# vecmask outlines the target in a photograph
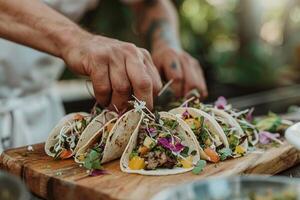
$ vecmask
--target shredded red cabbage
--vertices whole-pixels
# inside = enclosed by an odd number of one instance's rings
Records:
[[[253,118],[254,107],[252,107],[249,111],[246,116],[246,120],[250,122],[254,119]]]
[[[151,137],[153,137],[157,135],[157,130],[155,128],[151,127],[152,128],[148,128],[146,129],[148,133]]]
[[[261,144],[267,144],[271,142],[273,140],[280,137],[280,134],[276,133],[272,133],[265,131],[261,131],[259,134],[259,140]]]
[[[93,169],[89,175],[90,176],[95,176],[106,175],[110,173],[106,170],[101,170],[95,169],[94,171]]]
[[[188,111],[186,109],[185,112],[182,113],[182,118],[185,119],[189,118],[190,115]]]
[[[158,144],[159,144],[168,149],[172,151],[173,152],[177,153],[181,152],[184,148],[185,146],[180,143],[180,142],[175,139],[175,144],[172,144],[171,142],[171,138],[159,138],[158,140]]]
[[[219,97],[218,98],[216,102],[215,101],[215,106],[219,109],[225,109],[226,104],[227,106],[227,101],[225,97],[221,96]]]

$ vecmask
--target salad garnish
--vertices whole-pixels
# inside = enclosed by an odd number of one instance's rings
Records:
[[[163,118],[156,114],[159,123],[155,120],[150,119],[145,116],[140,126],[137,141],[137,145],[131,153],[129,157],[129,168],[133,170],[138,170],[142,169],[147,170],[152,170],[160,168],[167,168],[171,169],[177,167],[190,168],[194,166],[193,161],[193,157],[197,151],[191,151],[188,146],[184,145],[184,139],[179,135],[178,128],[179,124],[176,120]]]
[[[199,160],[196,165],[192,171],[192,173],[196,175],[200,174],[200,172],[202,172],[207,163],[206,162],[205,160]]]
[[[102,170],[103,168],[101,164],[102,159],[107,138],[109,135],[109,133],[112,129],[115,123],[115,121],[110,121],[102,130],[101,128],[102,133],[101,135],[95,143],[92,148],[88,149],[85,155],[80,155],[84,157],[78,159],[80,160],[84,160],[84,164],[83,166],[87,169],[92,171],[97,170]]]
[[[80,114],[76,114],[73,118],[73,120],[67,122],[66,125],[61,128],[60,132],[56,137],[58,140],[53,147],[50,148],[50,152],[54,153],[55,154],[54,158],[57,159],[64,159],[68,158],[72,156],[80,136],[91,120],[91,116],[84,116]]]
[[[273,141],[274,142],[278,143],[278,144],[282,145],[283,143],[282,141],[278,139],[280,136],[280,134],[278,133],[271,133],[267,131],[261,131],[259,134],[259,140],[261,144],[268,144]]]

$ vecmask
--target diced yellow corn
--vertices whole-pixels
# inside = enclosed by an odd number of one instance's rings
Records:
[[[138,156],[134,156],[129,162],[129,168],[133,170],[137,170],[144,169],[145,165],[144,159]]]
[[[84,161],[85,157],[85,155],[83,154],[81,154],[77,156],[77,159],[80,161]]]
[[[193,166],[193,162],[191,161],[193,161],[193,157],[191,156],[189,156],[184,159],[180,159],[180,163],[181,163],[183,168],[191,168]]]
[[[199,121],[198,121],[193,118],[191,118],[183,120],[187,123],[190,128],[196,128],[196,129],[200,128],[201,125]]]
[[[239,145],[237,146],[236,146],[235,150],[235,154],[240,154],[241,155],[245,154],[246,150],[244,149],[245,148],[240,145]]]

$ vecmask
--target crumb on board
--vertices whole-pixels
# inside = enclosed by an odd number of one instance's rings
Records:
[[[27,147],[27,151],[34,151],[33,147],[30,145]]]
[[[54,174],[57,176],[61,176],[63,173],[60,171],[59,171]]]

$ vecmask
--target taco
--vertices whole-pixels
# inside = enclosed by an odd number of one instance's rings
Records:
[[[222,128],[228,140],[229,146],[232,152],[232,156],[234,157],[238,157],[242,156],[247,153],[248,149],[248,141],[247,136],[244,132],[237,120],[235,119],[230,115],[224,111],[213,107],[205,106],[204,105],[203,110],[204,111],[211,115],[218,123]]]
[[[46,139],[45,150],[46,154],[57,159],[66,159],[72,157],[76,153],[78,149],[82,146],[89,140],[92,135],[93,131],[99,129],[109,120],[117,115],[116,113],[105,110],[100,114],[95,116],[87,113],[82,112],[78,113],[72,113],[67,115],[62,119],[60,121],[54,128],[50,133],[47,140]]]
[[[98,130],[94,133],[92,138],[82,147],[78,151],[75,156],[75,161],[78,163],[83,163],[86,168],[91,169],[100,169],[102,164],[113,160],[119,158],[122,154],[129,140],[131,135],[138,125],[141,119],[141,113],[131,110],[122,115],[119,119],[115,118],[106,123],[102,128]]]
[[[220,105],[219,107],[208,104],[204,104],[199,101],[199,99],[195,99],[192,101],[187,102],[185,106],[188,106],[202,110],[207,113],[215,119],[221,127],[227,138],[229,145],[230,149],[227,149],[227,156],[225,157],[238,157],[242,156],[247,153],[248,149],[248,137],[236,119],[226,112],[225,112],[224,108],[227,106],[221,107]],[[232,152],[230,154],[230,156],[228,152]]]
[[[173,114],[165,112],[160,112],[155,119],[150,118],[145,114],[139,125],[133,133],[120,161],[120,167],[123,172],[140,174],[145,175],[167,175],[187,172],[193,169],[195,165],[200,159],[200,152],[198,147],[197,149],[197,141],[193,134],[188,127]]]
[[[222,152],[229,148],[229,144],[226,136],[222,128],[214,118],[207,113],[201,110],[189,107],[180,107],[171,110],[170,113],[176,114],[176,116],[182,119],[190,128],[197,139],[198,146],[199,150],[204,152],[204,156],[201,157],[204,159],[213,162],[219,162],[224,156]]]
[[[223,97],[219,97],[216,102],[214,106],[220,110],[222,110],[227,113],[237,121],[242,129],[244,134],[247,136],[248,145],[250,146],[254,146],[258,143],[259,139],[259,135],[258,134],[259,130],[256,126],[252,124],[252,114],[254,110],[254,108],[247,109],[243,110],[239,110],[232,107],[232,105],[227,103],[227,100]]]

